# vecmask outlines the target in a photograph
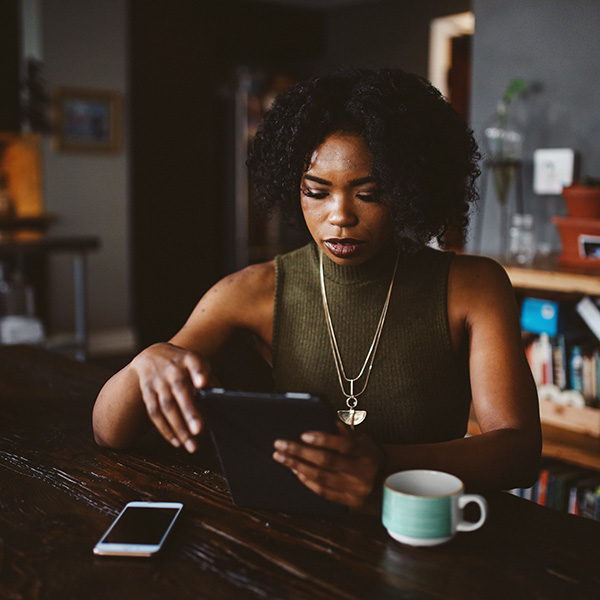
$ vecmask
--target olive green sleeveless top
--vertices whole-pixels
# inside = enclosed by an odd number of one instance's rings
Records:
[[[358,397],[358,409],[367,410],[367,418],[357,427],[381,443],[421,443],[436,442],[463,437],[466,432],[471,398],[469,384],[467,360],[456,357],[452,349],[447,310],[447,288],[449,267],[454,254],[426,247],[414,255],[400,257],[387,315],[368,385],[364,393]],[[325,397],[334,410],[346,409],[346,398],[341,391],[326,325],[320,289],[318,247],[313,243],[275,259],[276,281],[273,344],[273,363],[275,386],[278,391],[297,391],[310,392]],[[325,286],[334,329],[346,375],[352,378],[358,374],[367,356],[388,291],[396,258],[392,251],[357,266],[340,266],[324,256]],[[361,380],[354,391],[362,389]]]

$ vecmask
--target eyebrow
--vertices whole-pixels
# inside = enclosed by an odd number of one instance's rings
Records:
[[[360,178],[350,181],[350,185],[354,187],[365,184],[374,182],[375,178],[372,176],[368,176]],[[318,183],[331,186],[333,182],[318,177],[306,174],[304,177],[306,179]]]

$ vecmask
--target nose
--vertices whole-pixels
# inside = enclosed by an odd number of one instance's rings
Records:
[[[355,210],[354,201],[351,194],[341,193],[332,196],[332,202],[330,211],[328,216],[328,220],[330,224],[340,228],[353,226],[357,224],[358,220]]]

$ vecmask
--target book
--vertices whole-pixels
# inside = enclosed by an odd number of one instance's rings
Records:
[[[553,360],[554,383],[560,390],[564,390],[568,388],[568,379],[570,375],[568,367],[568,353],[566,340],[564,334],[560,334],[556,337],[552,352]]]
[[[584,499],[589,490],[595,490],[600,484],[600,473],[596,473],[573,482],[569,492],[568,512],[575,515],[588,516],[583,514]]]
[[[547,495],[549,498],[549,506],[555,509],[563,512],[567,512],[569,507],[570,491],[573,485],[584,477],[589,477],[589,473],[584,472],[581,468],[566,465],[564,469],[550,474]]]
[[[580,508],[580,515],[584,517],[596,520],[600,520],[600,485],[596,485],[584,489],[582,494]]]
[[[552,337],[557,336],[559,325],[559,310],[560,306],[558,302],[536,298],[527,297],[522,300],[520,321],[522,330],[533,333],[540,334],[545,334]]]
[[[543,457],[537,481],[532,492],[532,500],[541,505],[546,506],[549,500],[548,493],[548,485],[551,472],[563,468],[566,464],[551,458]]]
[[[576,305],[576,310],[585,323],[594,334],[599,341],[600,339],[600,310],[595,302],[588,296],[584,296]]]
[[[578,344],[571,348],[569,367],[570,365],[570,388],[583,394],[583,389],[584,385],[583,380],[583,365],[584,361],[581,348]]]
[[[559,462],[542,469],[546,472],[545,491],[544,496],[540,499],[539,503],[556,510],[564,510],[567,504],[568,489],[564,490],[567,480],[576,476],[574,467],[565,463]]]

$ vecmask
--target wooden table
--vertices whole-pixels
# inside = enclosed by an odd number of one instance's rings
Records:
[[[96,447],[91,433],[91,410],[96,393],[108,374],[104,371],[43,350],[24,347],[0,347],[0,598],[7,599],[203,599],[386,599],[397,598],[492,599],[539,598],[600,599],[600,523],[559,513],[504,493],[488,494],[489,518],[481,530],[460,535],[446,545],[425,549],[406,547],[390,539],[380,522],[380,498],[374,498],[362,509],[342,517],[316,517],[234,507],[208,440],[193,458],[157,439],[148,439],[133,450],[117,452]],[[185,504],[184,513],[162,553],[153,559],[94,557],[91,548],[127,500],[179,500]]]

